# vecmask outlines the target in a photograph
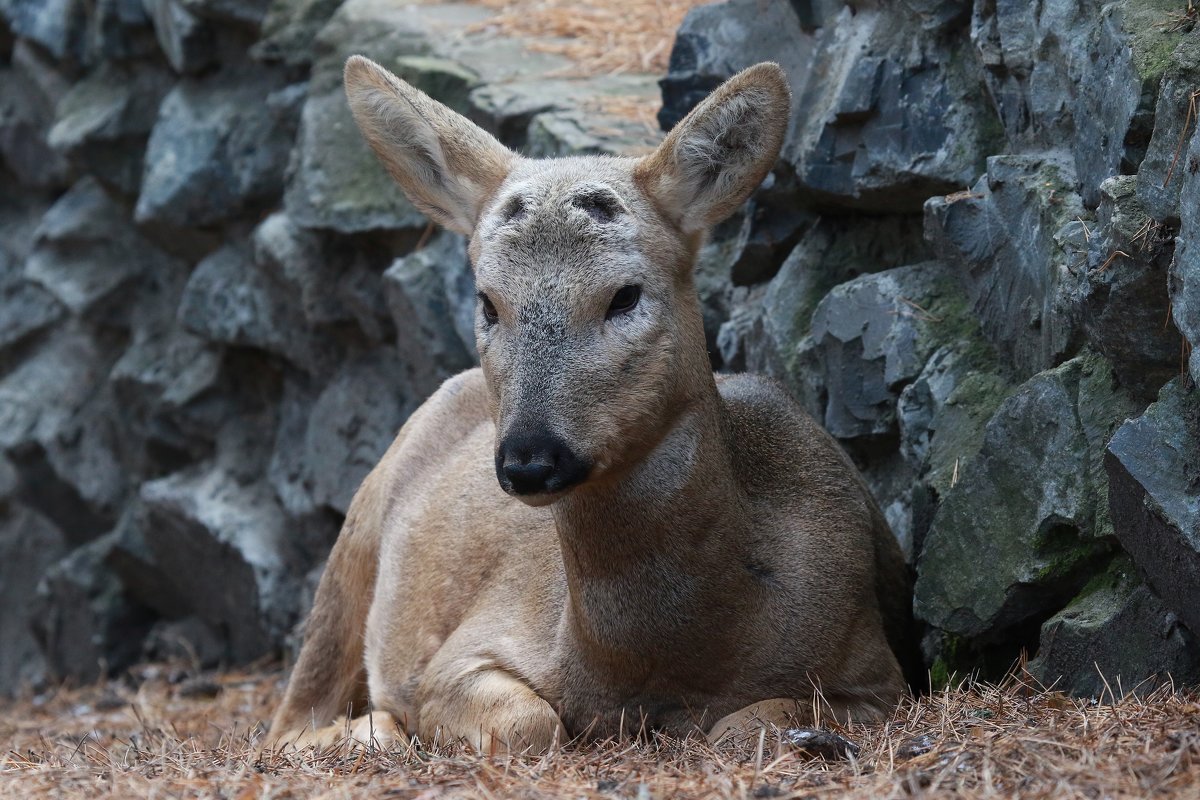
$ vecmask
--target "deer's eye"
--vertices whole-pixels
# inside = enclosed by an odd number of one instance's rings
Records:
[[[477,294],[482,306],[483,314],[485,320],[489,325],[494,324],[498,321],[498,313],[494,305],[488,296],[481,292]]]
[[[641,293],[641,287],[636,285],[626,285],[617,291],[612,300],[606,314],[606,319],[611,319],[616,316],[628,313],[636,307],[640,299]]]

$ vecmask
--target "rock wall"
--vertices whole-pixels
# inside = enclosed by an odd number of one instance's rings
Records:
[[[1200,339],[1200,32],[1181,4],[1162,0],[1008,2],[997,0],[722,2],[693,9],[678,33],[668,74],[571,78],[562,59],[486,29],[490,11],[478,5],[377,0],[0,0],[0,601],[0,691],[49,679],[87,680],[143,657],[183,657],[202,664],[245,662],[289,646],[353,491],[410,412],[444,377],[473,363],[473,284],[462,238],[433,230],[391,183],[358,138],[339,81],[345,56],[364,52],[529,155],[644,152],[656,136],[620,108],[658,106],[666,128],[733,71],[768,58],[785,66],[795,94],[790,132],[777,168],[746,206],[716,230],[702,254],[698,280],[714,367],[771,372],[845,445],[863,469],[918,575],[915,603],[934,680],[969,669],[997,675],[1024,649],[1038,678],[1092,694],[1108,679],[1200,681],[1200,356],[1191,349]]]

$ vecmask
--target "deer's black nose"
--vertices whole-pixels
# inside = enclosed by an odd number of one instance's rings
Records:
[[[564,442],[552,434],[522,431],[509,434],[501,441],[496,457],[497,476],[502,488],[512,495],[531,495],[560,492],[573,486],[586,478],[591,465],[576,456]]]

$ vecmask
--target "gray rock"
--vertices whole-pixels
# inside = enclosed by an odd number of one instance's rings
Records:
[[[171,662],[184,662],[193,670],[210,669],[222,666],[228,658],[226,643],[217,629],[196,616],[189,616],[179,619],[158,621],[147,634],[143,643],[143,655],[147,660]]]
[[[64,314],[63,306],[49,293],[39,286],[25,279],[16,260],[0,247],[0,353],[13,346],[17,345],[62,318]]]
[[[471,366],[476,361],[474,326],[476,300],[473,276],[467,257],[465,241],[458,234],[439,233],[429,246],[396,260],[384,275],[384,289],[395,324],[398,353],[413,375],[413,389],[419,396],[427,396],[447,377]]]
[[[322,231],[298,227],[286,213],[280,212],[267,217],[253,232],[255,263],[292,294],[309,326],[335,326],[354,322],[373,345],[393,338],[391,319],[385,302],[381,275],[382,267],[391,262],[392,242],[380,242],[378,247],[363,240],[347,239]]]
[[[1181,346],[1179,333],[1163,323],[1169,315],[1168,274],[1173,254],[1173,243],[1167,229],[1148,215],[1135,192],[1136,177],[1120,176],[1106,180],[1101,186],[1102,201],[1097,213],[1097,224],[1088,242],[1088,268],[1083,278],[1083,325],[1089,344],[1109,359],[1122,385],[1146,403],[1153,399],[1161,386],[1178,372]]]
[[[0,0],[0,14],[6,19],[11,30],[18,36],[32,41],[44,48],[57,60],[82,60],[87,22],[88,4],[83,0]]]
[[[1137,171],[1137,193],[1145,212],[1155,220],[1174,224],[1180,217],[1179,195],[1188,166],[1180,163],[1180,150],[1195,119],[1197,98],[1194,93],[1200,78],[1200,40],[1193,36],[1183,38],[1165,63],[1154,116],[1154,129],[1146,154]]]
[[[1028,376],[1062,362],[1077,352],[1082,343],[1079,276],[1086,262],[1087,234],[1080,219],[1084,213],[1080,199],[1074,192],[1075,177],[1070,163],[1052,156],[996,156],[988,159],[988,172],[968,191],[929,199],[925,205],[926,236],[938,257],[956,268],[988,340],[1014,365],[1020,375]]]
[[[811,373],[815,391],[806,400],[828,431],[842,439],[884,436],[897,430],[896,404],[900,391],[920,374],[932,353],[944,342],[955,341],[971,331],[970,323],[960,317],[965,302],[951,272],[941,263],[931,262],[859,277],[833,289],[818,305],[813,315],[810,334],[800,345],[799,357]]]
[[[120,582],[123,592],[133,601],[168,619],[184,618],[189,612],[191,602],[180,589],[175,577],[164,570],[147,543],[144,531],[147,522],[145,508],[136,496],[126,507],[116,526],[105,538],[104,563]]]
[[[148,611],[129,601],[122,591],[120,581],[106,566],[106,557],[113,544],[113,537],[104,537],[75,550],[48,568],[37,586],[37,612],[34,622],[34,631],[51,673],[56,678],[88,683],[131,664],[141,655],[141,641],[150,628],[151,619]]]
[[[302,516],[324,506],[344,515],[358,486],[389,446],[420,397],[414,397],[406,373],[407,365],[388,349],[378,348],[338,369],[324,389],[315,394],[295,384],[286,385],[281,422],[267,476],[284,506],[292,516]]]
[[[1122,425],[1109,443],[1105,461],[1111,483],[1108,496],[1116,534],[1125,550],[1131,555],[1151,587],[1167,606],[1174,610],[1193,632],[1200,631],[1200,458],[1200,394],[1183,386],[1183,379],[1175,379],[1164,388],[1157,402],[1151,405],[1143,415]]]
[[[172,270],[177,263],[143,237],[129,221],[127,207],[112,196],[94,179],[86,177],[70,189],[44,216],[37,230],[36,243],[25,264],[25,277],[42,286],[74,313],[82,313],[111,297],[148,272]]]
[[[1179,370],[1187,370],[1193,384],[1200,384],[1200,176],[1200,169],[1193,173],[1190,165],[1200,165],[1200,133],[1194,133],[1186,154],[1186,173],[1180,195],[1180,208],[1181,224],[1168,280],[1168,289],[1172,317],[1176,328],[1186,340],[1186,346],[1181,346]]]
[[[343,234],[382,229],[407,229],[424,227],[428,222],[406,198],[363,141],[350,114],[343,90],[339,88],[322,95],[311,95],[305,104],[285,195],[285,207],[288,214],[297,224],[306,227],[331,229]]]
[[[47,144],[47,133],[53,120],[52,100],[42,95],[37,86],[25,80],[19,69],[0,65],[0,158],[5,166],[14,173],[22,185],[30,187],[56,187],[66,182],[69,169],[66,160]]]
[[[283,61],[290,65],[308,65],[313,59],[313,40],[332,15],[342,4],[343,0],[271,0],[261,22],[262,39],[250,50],[254,56],[265,61]]]
[[[288,539],[288,524],[266,484],[240,484],[222,469],[203,467],[142,484],[141,498],[146,508],[148,523],[144,529],[147,545],[163,572],[174,577],[180,594],[188,600],[191,612],[227,635],[230,658],[242,663],[269,652],[295,622],[296,558]]]
[[[188,331],[210,342],[258,348],[277,354],[304,368],[320,370],[324,343],[307,326],[298,305],[285,288],[273,281],[267,273],[255,267],[248,248],[234,243],[221,248],[200,262],[190,276],[179,305],[179,320]]]
[[[921,240],[919,220],[909,217],[888,216],[857,219],[821,217],[808,228],[764,289],[734,289],[730,309],[708,303],[705,310],[729,318],[720,327],[716,340],[725,368],[768,373],[784,381],[800,396],[809,381],[797,359],[799,343],[808,333],[816,305],[836,286],[864,274],[873,273],[922,260],[927,255]],[[746,251],[739,246],[745,225],[734,220],[738,231],[723,240],[714,236],[715,243],[727,252],[719,253],[710,249],[703,253],[698,274],[713,273],[704,279],[715,285],[710,294],[727,292],[734,268]]]
[[[1111,535],[1102,462],[1105,440],[1136,405],[1112,387],[1112,371],[1101,357],[1086,353],[1055,369],[1039,374],[1007,397],[987,425],[979,455],[960,464],[959,478],[946,493],[936,513],[917,564],[914,610],[918,617],[961,644],[943,650],[943,655],[965,656],[966,645],[982,647],[1011,642],[1023,625],[1058,610],[1084,586],[1111,546],[1106,539]]]
[[[143,153],[148,135],[154,124],[162,98],[170,88],[171,80],[167,73],[149,66],[134,68],[106,64],[75,84],[58,105],[54,126],[48,131],[48,144],[69,159],[126,194],[136,194],[141,180]]]
[[[146,11],[151,17],[158,42],[167,61],[176,72],[182,74],[194,74],[213,64],[216,58],[215,32],[206,22],[189,11],[180,0],[144,0]]]
[[[275,73],[242,69],[234,76],[220,73],[200,79],[184,79],[164,98],[146,152],[144,173],[135,215],[138,222],[159,222],[179,226],[205,226],[224,221],[276,199],[283,187],[283,176],[297,122],[294,92],[285,90],[283,77]]]
[[[273,0],[179,0],[184,9],[197,17],[224,23],[242,24],[257,29],[263,23],[269,7],[273,5]]]
[[[1178,686],[1200,682],[1200,646],[1194,636],[1179,624],[1178,618],[1139,580],[1130,559],[1120,555],[1105,572],[1093,579],[1069,605],[1042,625],[1037,655],[1028,665],[1029,672],[1042,683],[1079,696],[1119,698],[1129,690],[1147,691],[1168,682]]]
[[[0,695],[6,695],[40,681],[45,677],[45,663],[32,632],[32,624],[37,612],[36,589],[43,572],[66,552],[66,544],[61,532],[47,518],[20,504],[0,502],[0,600],[4,602],[5,612],[0,618]]]

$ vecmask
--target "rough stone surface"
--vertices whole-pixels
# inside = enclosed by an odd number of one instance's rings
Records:
[[[140,492],[149,523],[143,531],[148,545],[161,569],[174,578],[191,611],[210,624],[227,632],[229,656],[242,662],[270,651],[271,643],[295,622],[293,561],[295,557],[288,543],[286,520],[267,486],[242,484],[220,468],[212,468],[167,477],[144,484]]]
[[[1074,600],[1042,626],[1037,657],[1027,665],[1031,674],[1043,683],[1078,696],[1102,697],[1112,693],[1119,697],[1128,690],[1147,691],[1169,681],[1178,686],[1200,682],[1200,643],[1138,578],[1132,561],[1122,555],[1103,573],[1092,580]]]
[[[1122,425],[1109,443],[1105,461],[1111,483],[1109,498],[1116,534],[1125,550],[1131,554],[1155,593],[1176,612],[1192,632],[1200,631],[1200,397],[1195,389],[1186,389],[1181,378],[1171,382],[1143,415]]]
[[[1054,156],[994,156],[987,160],[987,172],[970,190],[931,199],[925,204],[926,235],[938,257],[957,268],[986,336],[1024,375],[1031,375],[1071,357],[1083,343],[1077,275],[1086,261],[1087,236],[1079,219],[1084,212],[1079,198],[1074,192],[1075,179],[1072,164]]]
[[[1003,641],[1029,622],[1037,623],[1061,607],[1083,587],[1108,549],[1113,527],[1108,514],[1102,459],[1105,441],[1136,406],[1114,388],[1110,366],[1095,354],[1084,354],[1021,385],[1000,407],[986,426],[979,455],[960,466],[958,481],[948,489],[934,518],[918,562],[915,609],[919,617],[940,631],[981,647]]]
[[[429,246],[396,261],[384,275],[384,288],[395,324],[400,357],[413,373],[414,387],[422,397],[431,393],[446,377],[467,368],[476,360],[474,326],[476,300],[473,276],[467,259],[466,244],[461,236],[442,232]]]
[[[1193,384],[1200,384],[1200,168],[1194,174],[1189,166],[1193,164],[1200,165],[1200,133],[1194,133],[1186,154],[1188,168],[1180,194],[1180,211],[1181,223],[1168,282],[1172,318],[1176,328],[1187,341],[1180,346],[1180,371],[1187,370]]]
[[[180,82],[164,99],[148,143],[143,180],[134,217],[140,222],[161,222],[179,226],[203,226],[221,222],[277,197],[283,186],[283,175],[296,125],[297,93],[278,74],[239,69],[234,81],[219,75]]]
[[[0,355],[9,347],[19,344],[32,335],[61,319],[64,313],[63,307],[49,292],[25,278],[15,259],[0,247]]]
[[[0,597],[5,605],[5,613],[0,616],[0,640],[5,644],[0,650],[0,686],[10,689],[26,686],[39,682],[45,677],[45,659],[33,635],[32,623],[37,613],[36,589],[43,572],[66,552],[67,544],[62,534],[48,519],[27,507],[0,499]]]
[[[144,0],[147,11],[151,17],[156,35],[166,60],[177,73],[194,74],[214,63],[216,56],[216,44],[214,30],[201,18],[192,13],[181,0]]]
[[[1144,401],[1152,400],[1161,386],[1178,372],[1181,348],[1179,332],[1164,323],[1168,306],[1168,272],[1173,256],[1173,241],[1167,228],[1150,217],[1135,193],[1135,177],[1119,176],[1106,180],[1101,186],[1101,203],[1098,210],[1096,230],[1090,235],[1082,305],[1082,323],[1089,344],[1111,361],[1118,377],[1126,388]]]

